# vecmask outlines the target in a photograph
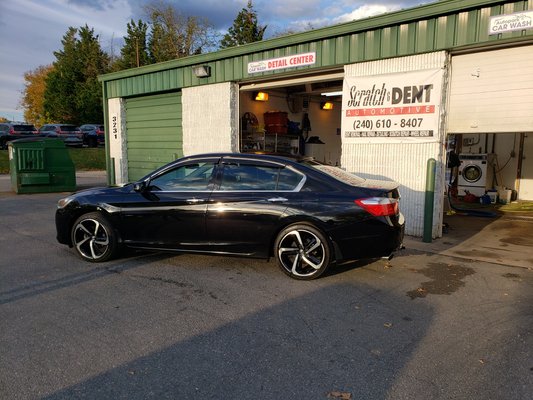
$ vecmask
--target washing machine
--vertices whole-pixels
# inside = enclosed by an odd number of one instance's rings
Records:
[[[463,153],[459,155],[460,165],[458,171],[458,196],[464,196],[467,192],[479,196],[483,196],[488,189],[492,189],[493,183],[493,179],[495,155],[490,153],[488,154],[475,154]]]

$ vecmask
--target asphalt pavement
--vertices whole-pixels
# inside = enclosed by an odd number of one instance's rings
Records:
[[[533,269],[530,264],[518,265],[498,259],[507,247],[502,246],[490,262],[477,252],[507,244],[511,253],[530,250],[531,233],[528,216],[517,216],[521,236],[509,236],[504,227],[513,224],[514,218],[492,229],[502,219],[450,223],[450,233],[429,244],[417,238],[406,238],[406,249],[390,261],[364,260],[338,266],[323,278],[305,283],[287,278],[272,261],[227,257],[131,252],[107,263],[91,264],[78,259],[72,250],[55,242],[54,206],[63,193],[17,195],[6,188],[0,175],[0,322],[0,398],[11,399],[414,399],[529,399],[533,390]],[[105,174],[89,173],[78,175],[79,187],[105,184]],[[459,228],[461,223],[471,228],[479,223],[477,232]],[[455,229],[462,240],[449,236]],[[457,248],[470,239],[469,248]]]

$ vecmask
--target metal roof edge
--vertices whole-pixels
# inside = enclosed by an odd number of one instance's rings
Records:
[[[273,49],[283,47],[355,33],[418,20],[466,10],[488,5],[492,7],[511,2],[507,0],[441,0],[435,2],[367,18],[361,19],[275,38],[219,50],[213,52],[190,56],[182,58],[105,74],[98,76],[99,82],[104,82],[177,68],[191,66]]]

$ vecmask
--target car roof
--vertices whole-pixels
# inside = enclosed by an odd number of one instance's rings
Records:
[[[2,122],[0,125],[23,126],[33,126],[34,124],[23,122],[19,123],[15,122]]]
[[[266,160],[281,162],[285,163],[287,162],[295,162],[302,157],[285,155],[266,153],[248,153],[226,152],[214,152],[212,153],[202,153],[183,157],[180,159],[214,158],[212,157],[225,158],[237,158],[241,159],[245,158],[259,160]]]

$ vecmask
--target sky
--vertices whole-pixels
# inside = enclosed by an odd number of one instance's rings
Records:
[[[108,53],[119,55],[126,31],[126,26],[130,19],[147,21],[142,7],[151,0],[0,0],[0,52],[2,61],[0,63],[0,116],[15,121],[23,121],[23,110],[20,105],[24,84],[24,74],[42,65],[48,65],[55,61],[54,52],[62,49],[61,40],[70,26],[76,28],[87,25],[99,36],[102,49]],[[417,6],[431,0],[290,0],[253,0],[253,7],[257,14],[260,26],[267,25],[266,38],[289,29],[297,31],[311,26],[317,28]],[[216,29],[223,33],[227,31],[242,8],[246,7],[248,0],[165,0],[173,4],[182,14],[207,18]]]

